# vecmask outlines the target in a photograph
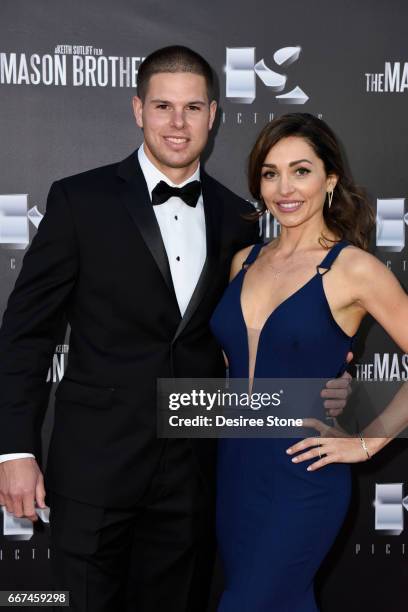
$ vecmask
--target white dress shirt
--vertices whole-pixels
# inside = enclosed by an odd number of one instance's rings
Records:
[[[26,458],[30,457],[35,458],[33,454],[27,453],[9,453],[11,454],[6,454],[0,455],[0,463],[10,460],[17,459]]]
[[[177,197],[171,197],[167,202],[153,207],[154,212],[159,226],[168,259],[174,287],[181,315],[183,316],[199,279],[206,257],[206,234],[204,209],[202,195],[200,195],[195,208],[186,205],[183,200]],[[142,144],[138,151],[138,159],[148,187],[150,198],[154,188],[160,181],[164,181],[172,187],[182,187],[188,183],[200,179],[200,167],[184,182],[176,185],[149,160]]]
[[[206,259],[206,234],[204,208],[202,195],[201,193],[195,208],[189,206],[181,199],[177,197],[171,197],[167,202],[153,207],[154,212],[159,226],[168,259],[176,296],[180,312],[183,316],[196,286]],[[183,183],[176,185],[149,160],[142,144],[138,150],[138,159],[147,184],[150,197],[155,186],[162,180],[174,187],[182,187],[189,182],[200,179],[200,167]],[[9,460],[35,456],[29,453],[13,453],[0,455],[0,463]]]

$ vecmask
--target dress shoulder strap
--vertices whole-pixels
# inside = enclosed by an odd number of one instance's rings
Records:
[[[245,269],[255,261],[260,251],[264,245],[263,243],[256,243],[251,249],[247,257],[243,263],[241,268]]]
[[[350,244],[348,241],[344,240],[335,244],[329,251],[321,263],[317,267],[317,271],[320,275],[324,275],[326,273],[330,270],[333,263],[339,254],[344,248]]]

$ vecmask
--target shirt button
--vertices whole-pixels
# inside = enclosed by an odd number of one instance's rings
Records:
[[[177,256],[176,259],[178,261],[180,261],[180,256]]]
[[[174,220],[178,220],[178,216],[176,214],[174,218],[176,219]]]

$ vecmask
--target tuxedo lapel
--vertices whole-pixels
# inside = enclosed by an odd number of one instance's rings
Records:
[[[120,196],[130,215],[142,236],[162,275],[169,290],[176,298],[169,263],[158,223],[155,216],[144,176],[137,157],[137,151],[119,164],[118,171]]]
[[[161,234],[151,202],[145,179],[138,160],[136,152],[119,164],[118,171],[120,197],[143,238],[160,271],[169,290],[177,301],[168,260]],[[205,172],[201,171],[202,192],[206,227],[206,259],[197,284],[184,314],[180,321],[173,339],[173,343],[185,328],[205,295],[214,277],[219,259],[220,239],[222,220],[222,203],[212,181]]]
[[[199,279],[183,317],[180,322],[172,342],[176,340],[185,328],[208,290],[214,277],[219,259],[222,221],[222,203],[214,187],[214,184],[205,172],[201,171],[202,192],[204,208],[206,228],[206,249],[207,247],[206,259]]]

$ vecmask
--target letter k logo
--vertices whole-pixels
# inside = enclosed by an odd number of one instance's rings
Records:
[[[256,96],[256,75],[272,92],[278,92],[284,90],[287,80],[286,75],[274,71],[266,65],[264,59],[255,62],[255,47],[246,47],[242,48],[226,48],[226,97],[231,99],[231,101],[249,104],[253,102]],[[299,58],[301,47],[285,47],[276,51],[273,56],[276,64],[282,67],[287,67]],[[301,88],[297,86],[289,92],[274,97],[279,103],[292,104],[304,104],[309,98]]]

